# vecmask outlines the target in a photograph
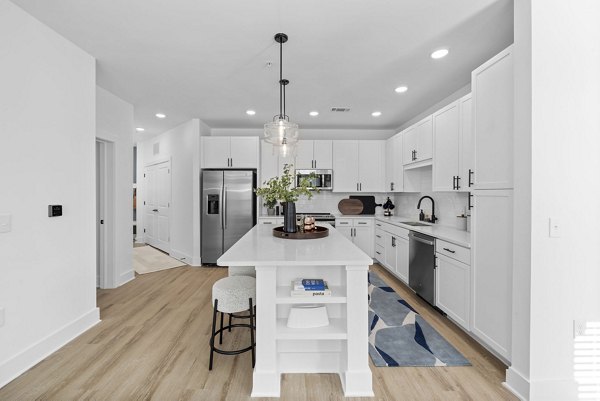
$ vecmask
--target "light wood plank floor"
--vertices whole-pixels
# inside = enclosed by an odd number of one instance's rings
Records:
[[[0,400],[204,400],[250,400],[251,382],[250,353],[234,356],[216,355],[213,372],[208,371],[208,343],[211,320],[211,287],[216,280],[226,275],[226,269],[182,267],[140,276],[118,289],[97,291],[102,322],[47,358],[0,390]],[[371,267],[416,309],[472,363],[471,367],[429,368],[372,368],[376,400],[518,400],[501,386],[506,367],[446,319],[434,311],[378,265]],[[338,377],[330,374],[310,375],[283,375],[281,400],[301,401],[344,400]],[[224,337],[224,346],[239,346],[249,340],[246,331],[235,331]]]

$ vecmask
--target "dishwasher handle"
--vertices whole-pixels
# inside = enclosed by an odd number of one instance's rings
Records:
[[[409,238],[412,242],[413,240],[427,245],[433,246],[434,245],[434,241],[432,240],[428,240],[424,238],[417,236],[411,233],[409,233]]]

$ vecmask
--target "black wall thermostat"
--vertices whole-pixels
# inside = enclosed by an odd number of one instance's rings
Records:
[[[48,217],[53,217],[62,216],[62,205],[48,205]]]

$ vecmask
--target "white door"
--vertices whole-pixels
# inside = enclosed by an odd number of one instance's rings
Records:
[[[314,152],[315,168],[320,169],[333,169],[332,148],[332,140],[315,140],[313,150]]]
[[[259,137],[230,137],[230,168],[258,168],[259,152]]]
[[[203,168],[230,168],[230,137],[202,137],[202,156],[203,154],[202,164]]]
[[[433,191],[451,191],[455,190],[458,172],[459,172],[459,142],[460,124],[459,103],[455,102],[433,114],[434,147],[433,156],[433,183],[432,187]]]
[[[358,158],[359,164],[359,190],[362,192],[386,192],[385,185],[384,166],[385,152],[384,148],[385,144],[385,140],[363,140],[359,142],[359,154]]]
[[[397,253],[396,258],[397,264],[396,273],[398,277],[402,279],[407,284],[409,280],[409,243],[408,239],[400,237],[396,237],[396,251]]]
[[[513,187],[513,108],[514,104],[512,46],[511,46],[472,72],[472,89],[473,109],[475,166],[474,173],[474,189],[509,189]]]
[[[104,269],[105,257],[105,231],[104,218],[105,204],[104,200],[105,174],[104,145],[102,142],[96,141],[96,287],[100,288],[102,285],[101,280]]]
[[[512,229],[513,213],[513,201],[512,190],[483,190],[474,192],[472,227],[472,280],[473,284],[472,305],[472,332],[502,356],[508,359],[510,358],[512,310],[512,263],[513,233]]]
[[[354,140],[340,140],[333,143],[333,170],[334,174],[333,183],[333,192],[357,192],[359,180],[358,179],[358,147],[358,141]]]
[[[170,207],[171,188],[170,163],[169,161],[147,167],[144,174],[145,185],[146,189],[145,214],[145,242],[168,253],[170,252],[170,215],[169,211]]]
[[[433,135],[432,120],[430,116],[417,124],[417,151],[416,155],[417,161],[423,161],[432,158],[433,148],[432,150],[433,139]]]
[[[403,164],[409,164],[414,162],[415,158],[414,156],[417,149],[417,131],[416,126],[410,126],[407,130],[403,131],[402,135],[403,139]]]
[[[310,140],[299,140],[296,149],[295,169],[314,169],[314,154],[313,149],[314,141]]]
[[[473,137],[472,114],[472,110],[473,106],[471,93],[459,100],[460,106],[460,136],[459,159],[459,191],[463,191],[466,192],[471,190],[469,185],[471,178],[471,172],[474,168],[473,161]]]

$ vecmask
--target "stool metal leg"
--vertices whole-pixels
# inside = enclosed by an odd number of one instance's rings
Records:
[[[214,343],[215,332],[216,324],[216,320],[218,301],[219,300],[215,299],[213,311],[212,327],[210,343],[210,353],[209,370],[212,370],[213,363]]]
[[[231,332],[231,326],[232,318],[232,314],[229,314],[229,324],[228,322],[229,327],[228,331]]]
[[[223,321],[224,315],[221,311],[220,314],[220,327],[219,340],[219,344],[222,344],[223,332]]]
[[[252,302],[252,298],[249,298],[249,302],[250,324],[251,344],[252,362],[252,366],[254,369],[255,365],[255,347],[254,328],[255,326],[254,321],[254,317],[253,310],[254,310]]]

